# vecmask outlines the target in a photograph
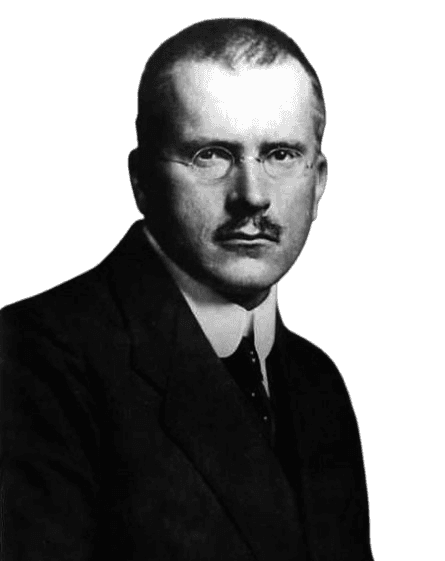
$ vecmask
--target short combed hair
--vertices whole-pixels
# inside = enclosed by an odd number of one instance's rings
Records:
[[[171,99],[172,73],[175,63],[186,60],[201,62],[208,60],[220,63],[232,69],[243,63],[253,66],[267,66],[289,57],[298,61],[303,67],[311,81],[316,103],[314,114],[316,140],[321,143],[325,122],[325,104],[321,84],[314,69],[296,43],[284,33],[270,24],[256,20],[240,18],[226,18],[201,21],[181,31],[161,44],[148,60],[141,78],[138,94],[138,113],[136,125],[139,146],[154,146],[160,139]]]

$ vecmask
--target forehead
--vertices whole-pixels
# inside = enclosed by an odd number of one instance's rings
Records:
[[[308,140],[314,135],[313,116],[316,104],[310,79],[297,60],[287,59],[279,63],[268,66],[258,66],[238,65],[235,69],[229,68],[222,64],[211,61],[181,61],[173,67],[172,75],[175,103],[175,131],[184,137],[209,136],[213,139],[243,141],[287,139],[291,138]]]

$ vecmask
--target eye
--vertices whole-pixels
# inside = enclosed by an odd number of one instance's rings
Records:
[[[279,166],[282,165],[291,166],[298,162],[301,158],[301,154],[297,151],[292,149],[284,148],[278,148],[271,151],[266,157],[266,159],[270,165],[275,165]]]
[[[198,151],[193,158],[193,164],[198,167],[227,166],[232,160],[232,156],[230,152],[224,148],[220,147],[206,147]]]

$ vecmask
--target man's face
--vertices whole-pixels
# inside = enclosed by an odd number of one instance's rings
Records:
[[[318,152],[314,129],[313,113],[315,104],[310,81],[298,62],[290,59],[280,64],[260,67],[241,66],[234,70],[213,62],[184,61],[176,65],[173,75],[175,106],[172,110],[161,159],[156,162],[156,183],[145,186],[149,227],[166,253],[192,276],[235,301],[249,300],[263,294],[287,272],[298,256],[305,242],[325,185],[326,169],[324,157]],[[234,165],[226,176],[216,181],[206,181],[193,168],[180,162],[190,162],[197,150],[207,147],[224,147],[234,154]],[[270,177],[261,163],[253,158],[263,157],[276,147],[285,151],[274,152],[273,160],[290,159],[289,146],[302,154],[305,164],[298,174]],[[204,165],[215,157],[216,151],[203,152]],[[140,158],[150,157],[141,153]]]

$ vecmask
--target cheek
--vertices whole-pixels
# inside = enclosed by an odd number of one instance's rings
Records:
[[[282,195],[277,199],[277,205],[279,217],[282,221],[282,226],[292,232],[296,232],[307,227],[307,223],[312,223],[312,213],[314,198],[314,189],[312,183],[301,186],[280,194]]]
[[[218,205],[214,197],[208,196],[208,193],[197,188],[183,188],[185,187],[182,183],[172,190],[172,196],[170,202],[174,218],[183,234],[197,242],[209,239],[213,233],[215,228],[219,225],[219,220]]]

